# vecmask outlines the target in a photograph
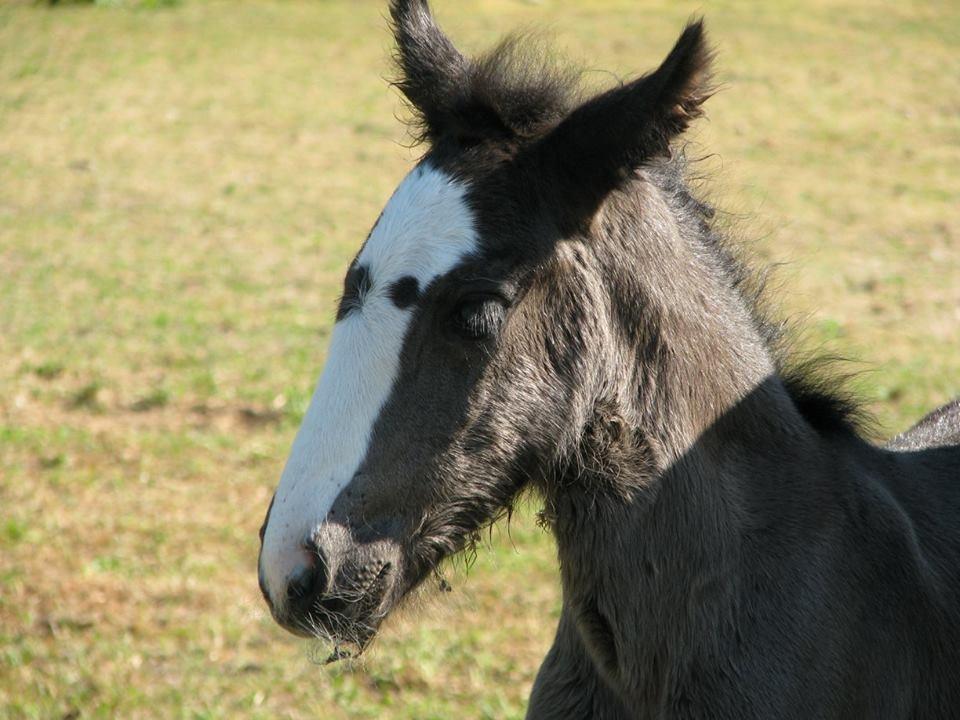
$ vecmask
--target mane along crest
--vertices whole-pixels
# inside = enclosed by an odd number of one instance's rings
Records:
[[[735,243],[717,227],[717,212],[715,207],[692,191],[689,182],[691,162],[681,146],[672,156],[650,166],[651,173],[657,184],[668,196],[681,221],[693,225],[696,236],[716,260],[718,270],[744,301],[756,329],[771,353],[780,378],[800,413],[816,428],[827,431],[851,431],[872,432],[875,428],[875,420],[866,410],[850,385],[857,373],[840,368],[849,360],[834,354],[801,350],[798,345],[804,331],[796,323],[776,317],[768,284],[769,270],[758,269],[741,246]]]

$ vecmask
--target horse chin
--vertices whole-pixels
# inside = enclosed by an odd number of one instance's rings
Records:
[[[339,610],[331,610],[319,608],[306,617],[299,620],[294,624],[283,623],[285,628],[295,635],[303,638],[320,640],[333,645],[342,656],[336,659],[362,653],[376,638],[381,624],[388,611],[379,607],[374,611],[357,607],[345,607]],[[352,648],[349,652],[344,648]]]

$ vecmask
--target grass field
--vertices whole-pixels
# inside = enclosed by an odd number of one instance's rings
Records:
[[[415,153],[405,148],[398,98],[384,83],[389,46],[381,1],[183,2],[159,9],[0,3],[0,718],[521,717],[534,672],[554,630],[558,599],[553,547],[525,513],[495,533],[468,572],[463,562],[448,571],[453,593],[429,592],[387,626],[376,648],[356,667],[319,667],[323,649],[286,636],[265,614],[256,583],[257,530],[323,358],[342,271]],[[807,316],[808,341],[866,361],[858,386],[887,434],[905,427],[923,411],[960,392],[960,4],[937,0],[889,3],[830,0],[767,2],[435,0],[438,16],[462,48],[477,51],[516,25],[545,27],[572,59],[624,76],[647,69],[665,53],[690,11],[704,11],[719,52],[721,91],[692,137],[705,155],[712,193],[764,261],[790,263],[779,274],[785,313]],[[609,83],[610,75],[592,71],[589,83]]]

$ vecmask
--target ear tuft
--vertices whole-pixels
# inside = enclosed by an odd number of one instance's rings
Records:
[[[416,139],[420,141],[437,136],[444,114],[461,91],[460,87],[467,73],[468,63],[434,21],[426,0],[391,0],[390,11],[396,44],[395,62],[400,76],[394,83],[405,96],[413,111]]]
[[[547,165],[547,171],[554,173],[565,205],[572,212],[576,222],[581,222],[592,215],[609,193],[622,185],[643,164],[657,157],[669,155],[671,142],[702,114],[701,105],[712,93],[710,74],[712,54],[707,44],[702,20],[695,20],[687,26],[666,58],[654,72],[602,93],[588,100],[568,114],[540,144],[540,156]]]
[[[646,79],[652,94],[651,100],[662,114],[663,129],[669,140],[684,131],[692,121],[702,115],[701,105],[713,94],[711,69],[713,54],[708,45],[702,18],[689,23],[660,67]]]

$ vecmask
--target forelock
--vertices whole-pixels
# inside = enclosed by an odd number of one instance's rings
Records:
[[[562,62],[539,37],[529,34],[511,34],[484,55],[468,61],[462,81],[453,97],[446,97],[443,121],[444,133],[469,142],[487,139],[528,139],[543,133],[562,119],[581,100],[580,71]],[[426,116],[421,110],[408,103],[411,113],[408,124],[415,143],[434,138]],[[403,89],[404,80],[398,80],[394,84]]]

